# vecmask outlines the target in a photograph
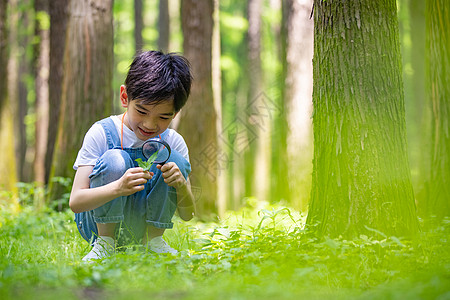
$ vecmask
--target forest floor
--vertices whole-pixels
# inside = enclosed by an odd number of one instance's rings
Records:
[[[90,264],[80,261],[89,250],[89,245],[81,238],[73,221],[73,214],[69,211],[60,212],[47,208],[36,211],[32,205],[24,205],[18,214],[7,205],[0,203],[0,299],[206,299],[336,299],[450,299],[450,221],[446,220],[432,229],[423,232],[414,240],[382,236],[378,239],[362,235],[355,240],[329,239],[318,240],[310,236],[304,228],[305,216],[283,206],[246,207],[238,212],[231,212],[221,222],[202,222],[195,220],[184,222],[175,217],[175,228],[166,232],[165,239],[181,253],[177,256],[147,253],[139,247],[126,247],[108,259]]]

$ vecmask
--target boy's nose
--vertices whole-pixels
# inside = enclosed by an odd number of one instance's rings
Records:
[[[144,130],[151,131],[156,130],[157,126],[157,123],[152,120],[146,120],[143,124]]]

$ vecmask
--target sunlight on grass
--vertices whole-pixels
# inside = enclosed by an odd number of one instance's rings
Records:
[[[195,220],[186,223],[175,217],[175,228],[164,235],[170,245],[180,250],[180,256],[147,254],[141,247],[127,246],[110,258],[93,264],[82,263],[81,259],[89,250],[88,244],[79,236],[70,211],[58,212],[48,209],[38,212],[31,206],[24,206],[19,214],[14,213],[6,206],[1,206],[0,221],[1,225],[0,242],[0,299],[54,299],[106,298],[111,299],[173,298],[194,299],[289,299],[301,297],[327,299],[393,299],[450,297],[450,248],[448,244],[450,224],[447,220],[432,230],[422,233],[419,239],[410,241],[395,237],[382,237],[378,240],[363,235],[354,240],[332,239],[327,238],[320,240],[309,234],[305,226],[305,216],[286,207],[265,205],[257,207],[246,207],[237,212],[229,212],[221,222],[202,222]]]

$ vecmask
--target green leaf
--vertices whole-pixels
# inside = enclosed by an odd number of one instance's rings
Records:
[[[138,163],[139,167],[144,168],[142,169],[147,170],[148,164],[147,166],[147,162],[141,160],[143,159],[139,158],[138,159],[134,160]]]
[[[388,238],[387,237],[384,233],[380,231],[369,227],[365,225],[363,226],[368,230],[372,232],[374,232],[378,234],[384,238]]]
[[[157,156],[158,152],[157,150],[155,153],[151,155],[147,161],[144,161],[140,158],[136,159],[135,161],[138,163],[139,167],[143,168],[145,171],[149,171],[151,167]]]
[[[390,239],[396,243],[398,245],[402,247],[406,247],[400,240],[400,239],[394,236],[391,236]]]
[[[151,155],[147,161],[147,163],[151,165],[155,161],[158,154],[158,151],[155,152],[155,153]]]

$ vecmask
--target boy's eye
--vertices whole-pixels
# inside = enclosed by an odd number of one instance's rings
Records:
[[[147,113],[141,110],[137,110],[138,113],[144,115]]]
[[[170,118],[166,117],[160,117],[160,119],[164,120],[168,120]]]

